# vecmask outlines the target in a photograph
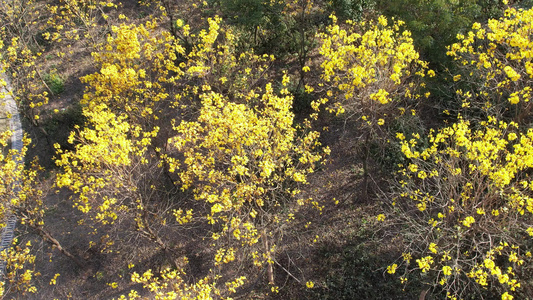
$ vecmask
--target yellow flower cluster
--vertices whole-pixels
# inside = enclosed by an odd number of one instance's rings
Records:
[[[245,104],[232,103],[226,96],[213,92],[201,94],[202,104],[200,115],[196,121],[179,123],[174,130],[179,134],[168,142],[184,155],[183,166],[173,159],[169,161],[170,166],[180,177],[183,188],[193,187],[196,199],[207,202],[211,208],[209,219],[211,223],[224,223],[223,230],[232,232],[232,236],[243,244],[252,245],[258,242],[257,220],[273,217],[265,212],[284,205],[283,199],[292,198],[300,192],[296,189],[281,188],[289,182],[306,183],[306,174],[313,172],[315,164],[324,158],[322,153],[314,152],[318,145],[316,132],[310,132],[301,138],[296,135],[296,129],[292,127],[294,115],[291,111],[292,97],[287,94],[276,96],[271,85],[267,83],[264,94],[257,94]],[[227,216],[235,214],[241,212],[228,223]],[[270,196],[277,190],[279,195],[275,197]],[[257,107],[252,107],[250,103],[255,103]]]
[[[430,270],[431,266],[433,263],[433,257],[431,256],[427,256],[420,259],[415,260],[418,264],[419,268],[420,268],[422,273],[428,272]]]
[[[101,67],[99,72],[82,77],[81,81],[90,84],[81,103],[89,106],[105,104],[116,112],[125,112],[131,122],[138,124],[145,124],[159,117],[156,113],[157,107],[165,100],[169,101],[170,93],[163,83],[174,82],[180,78],[183,73],[179,67],[174,64],[177,54],[185,54],[183,47],[176,43],[169,33],[159,33],[154,32],[157,23],[148,21],[143,25],[123,25],[111,27],[113,34],[107,37],[107,42],[98,46],[98,52],[93,53],[94,59]]]
[[[474,278],[477,283],[483,286],[487,286],[489,283],[491,278],[493,278],[500,284],[508,287],[509,291],[514,291],[521,286],[517,279],[512,278],[516,276],[513,266],[519,267],[524,264],[524,260],[518,258],[518,254],[515,250],[520,248],[518,246],[510,245],[506,242],[500,242],[500,244],[487,251],[484,256],[483,261],[472,267],[471,271],[466,275],[471,278]],[[506,271],[502,270],[502,268],[496,264],[497,256],[507,256],[509,261],[514,264],[512,266],[508,266]],[[506,292],[507,297],[513,297]],[[502,299],[505,297],[502,294]]]
[[[341,113],[345,110],[351,114],[361,114],[368,125],[377,122],[381,125],[385,122],[377,119],[384,120],[385,110],[395,97],[402,96],[415,99],[421,96],[414,94],[414,85],[405,83],[412,77],[434,76],[434,72],[430,71],[426,72],[427,64],[419,59],[419,55],[415,48],[409,31],[401,31],[402,21],[393,20],[390,25],[386,17],[380,16],[376,23],[366,24],[366,26],[350,21],[344,26],[337,24],[337,18],[332,14],[332,25],[328,26],[326,32],[318,35],[321,40],[320,53],[325,59],[321,66],[323,70],[322,76],[323,84],[327,86],[328,90],[327,94],[328,98],[315,101],[313,106],[315,109],[329,101],[335,105],[330,110]],[[359,33],[358,27],[368,28],[365,32]]]
[[[15,245],[19,242],[16,238],[13,242],[12,247],[0,252],[0,259],[6,263],[6,269],[4,275],[4,279],[0,285],[0,297],[5,297],[7,293],[11,293],[15,292],[21,295],[26,295],[30,293],[36,294],[37,288],[33,284],[33,278],[40,275],[40,273],[34,271],[35,255],[30,254],[31,246],[31,242],[26,243],[26,245]]]
[[[145,289],[150,290],[155,299],[168,300],[182,299],[201,300],[205,300],[216,299],[216,295],[220,295],[220,290],[214,285],[218,277],[212,278],[206,277],[197,281],[196,283],[187,283],[182,277],[187,274],[181,269],[175,270],[165,269],[158,276],[154,276],[151,269],[141,274],[134,272],[131,278],[133,282],[142,284]],[[229,289],[235,289],[244,283],[245,278],[240,277],[231,282],[226,283]],[[133,289],[127,296],[123,295],[117,299],[124,300],[140,299],[142,297]]]
[[[472,89],[474,93],[473,98],[469,100],[474,105],[485,110],[487,114],[495,116],[499,118],[503,117],[502,111],[509,108],[515,111],[514,120],[520,123],[532,112],[529,103],[531,96],[531,85],[533,81],[533,65],[530,61],[533,51],[533,42],[529,33],[533,30],[533,9],[526,10],[509,7],[502,18],[489,20],[487,26],[482,26],[478,23],[473,24],[471,31],[466,34],[457,34],[458,42],[449,46],[447,54],[453,57],[461,66],[463,75],[471,78],[477,83]],[[461,78],[461,73],[454,76],[454,82]],[[512,107],[519,104],[518,108]],[[465,97],[458,93],[459,97]]]

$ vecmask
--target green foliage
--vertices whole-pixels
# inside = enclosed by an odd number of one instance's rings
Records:
[[[52,92],[52,93],[57,95],[58,94],[62,93],[64,90],[64,81],[62,77],[57,73],[57,70],[53,69],[48,73],[43,76],[43,79],[48,87]]]
[[[375,8],[376,2],[375,0],[333,0],[328,2],[329,6],[329,9],[333,11],[337,17],[341,20],[347,20],[347,19],[360,21],[364,17],[364,13]]]
[[[322,25],[328,22],[326,10],[321,4],[310,0],[288,1],[279,0],[275,1],[247,0],[221,0],[220,9],[226,23],[234,26],[237,32],[239,47],[243,51],[253,49],[260,54],[271,54],[279,58],[286,58],[293,55],[305,61],[307,53],[316,47],[313,43],[315,34]],[[300,60],[300,68],[303,66]]]
[[[443,0],[432,0],[428,1],[418,0],[397,0],[393,1],[377,0],[377,10],[388,16],[395,16],[405,21],[408,29],[412,32],[415,44],[421,53],[424,59],[435,65],[434,67],[438,66],[447,61],[444,48],[453,42],[457,33],[466,30],[475,21],[482,20],[501,15],[504,7],[500,1],[496,0],[455,1]]]
[[[245,37],[250,45],[254,48],[258,46],[264,50],[262,53],[268,52],[274,54],[271,41],[277,39],[278,44],[285,42],[279,39],[280,35],[287,31],[287,27],[284,23],[282,12],[284,8],[283,1],[247,0],[220,0],[220,8],[227,23],[242,29],[246,33]]]
[[[259,26],[267,24],[275,25],[280,23],[280,14],[283,3],[281,2],[275,2],[259,0],[220,0],[221,10],[230,23],[238,24],[238,25],[254,29]]]

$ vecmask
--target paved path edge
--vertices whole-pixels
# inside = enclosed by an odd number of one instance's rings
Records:
[[[10,128],[13,133],[11,140],[12,149],[17,150],[20,154],[23,144],[23,132],[20,117],[16,103],[11,92],[11,87],[8,79],[4,77],[7,83],[7,86],[2,88],[2,92],[4,93],[5,108],[11,116],[10,121]],[[7,216],[6,226],[2,231],[0,238],[0,252],[5,250],[8,251],[8,248],[11,247],[13,241],[15,228],[17,221],[16,215]],[[3,260],[0,260],[0,280],[4,280],[4,275],[6,271],[6,266],[7,262]],[[16,182],[13,187],[15,193],[18,193],[20,189],[20,182]],[[17,162],[20,163],[24,163],[23,158]]]

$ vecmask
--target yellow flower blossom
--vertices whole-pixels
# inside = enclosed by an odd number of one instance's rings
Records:
[[[462,222],[462,224],[466,227],[470,227],[475,221],[475,219],[471,216],[469,216],[465,218]]]
[[[392,274],[394,274],[395,273],[397,268],[397,264],[394,264],[387,267],[387,273]]]
[[[433,257],[429,256],[426,256],[426,257],[419,259],[416,260],[420,269],[421,269],[422,273],[425,273],[429,271],[431,267],[431,264],[433,264]]]

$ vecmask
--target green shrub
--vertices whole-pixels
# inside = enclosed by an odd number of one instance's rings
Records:
[[[57,70],[53,69],[49,73],[45,74],[43,79],[48,87],[52,92],[54,94],[59,94],[64,91],[64,81],[62,77],[58,74],[57,75]]]

